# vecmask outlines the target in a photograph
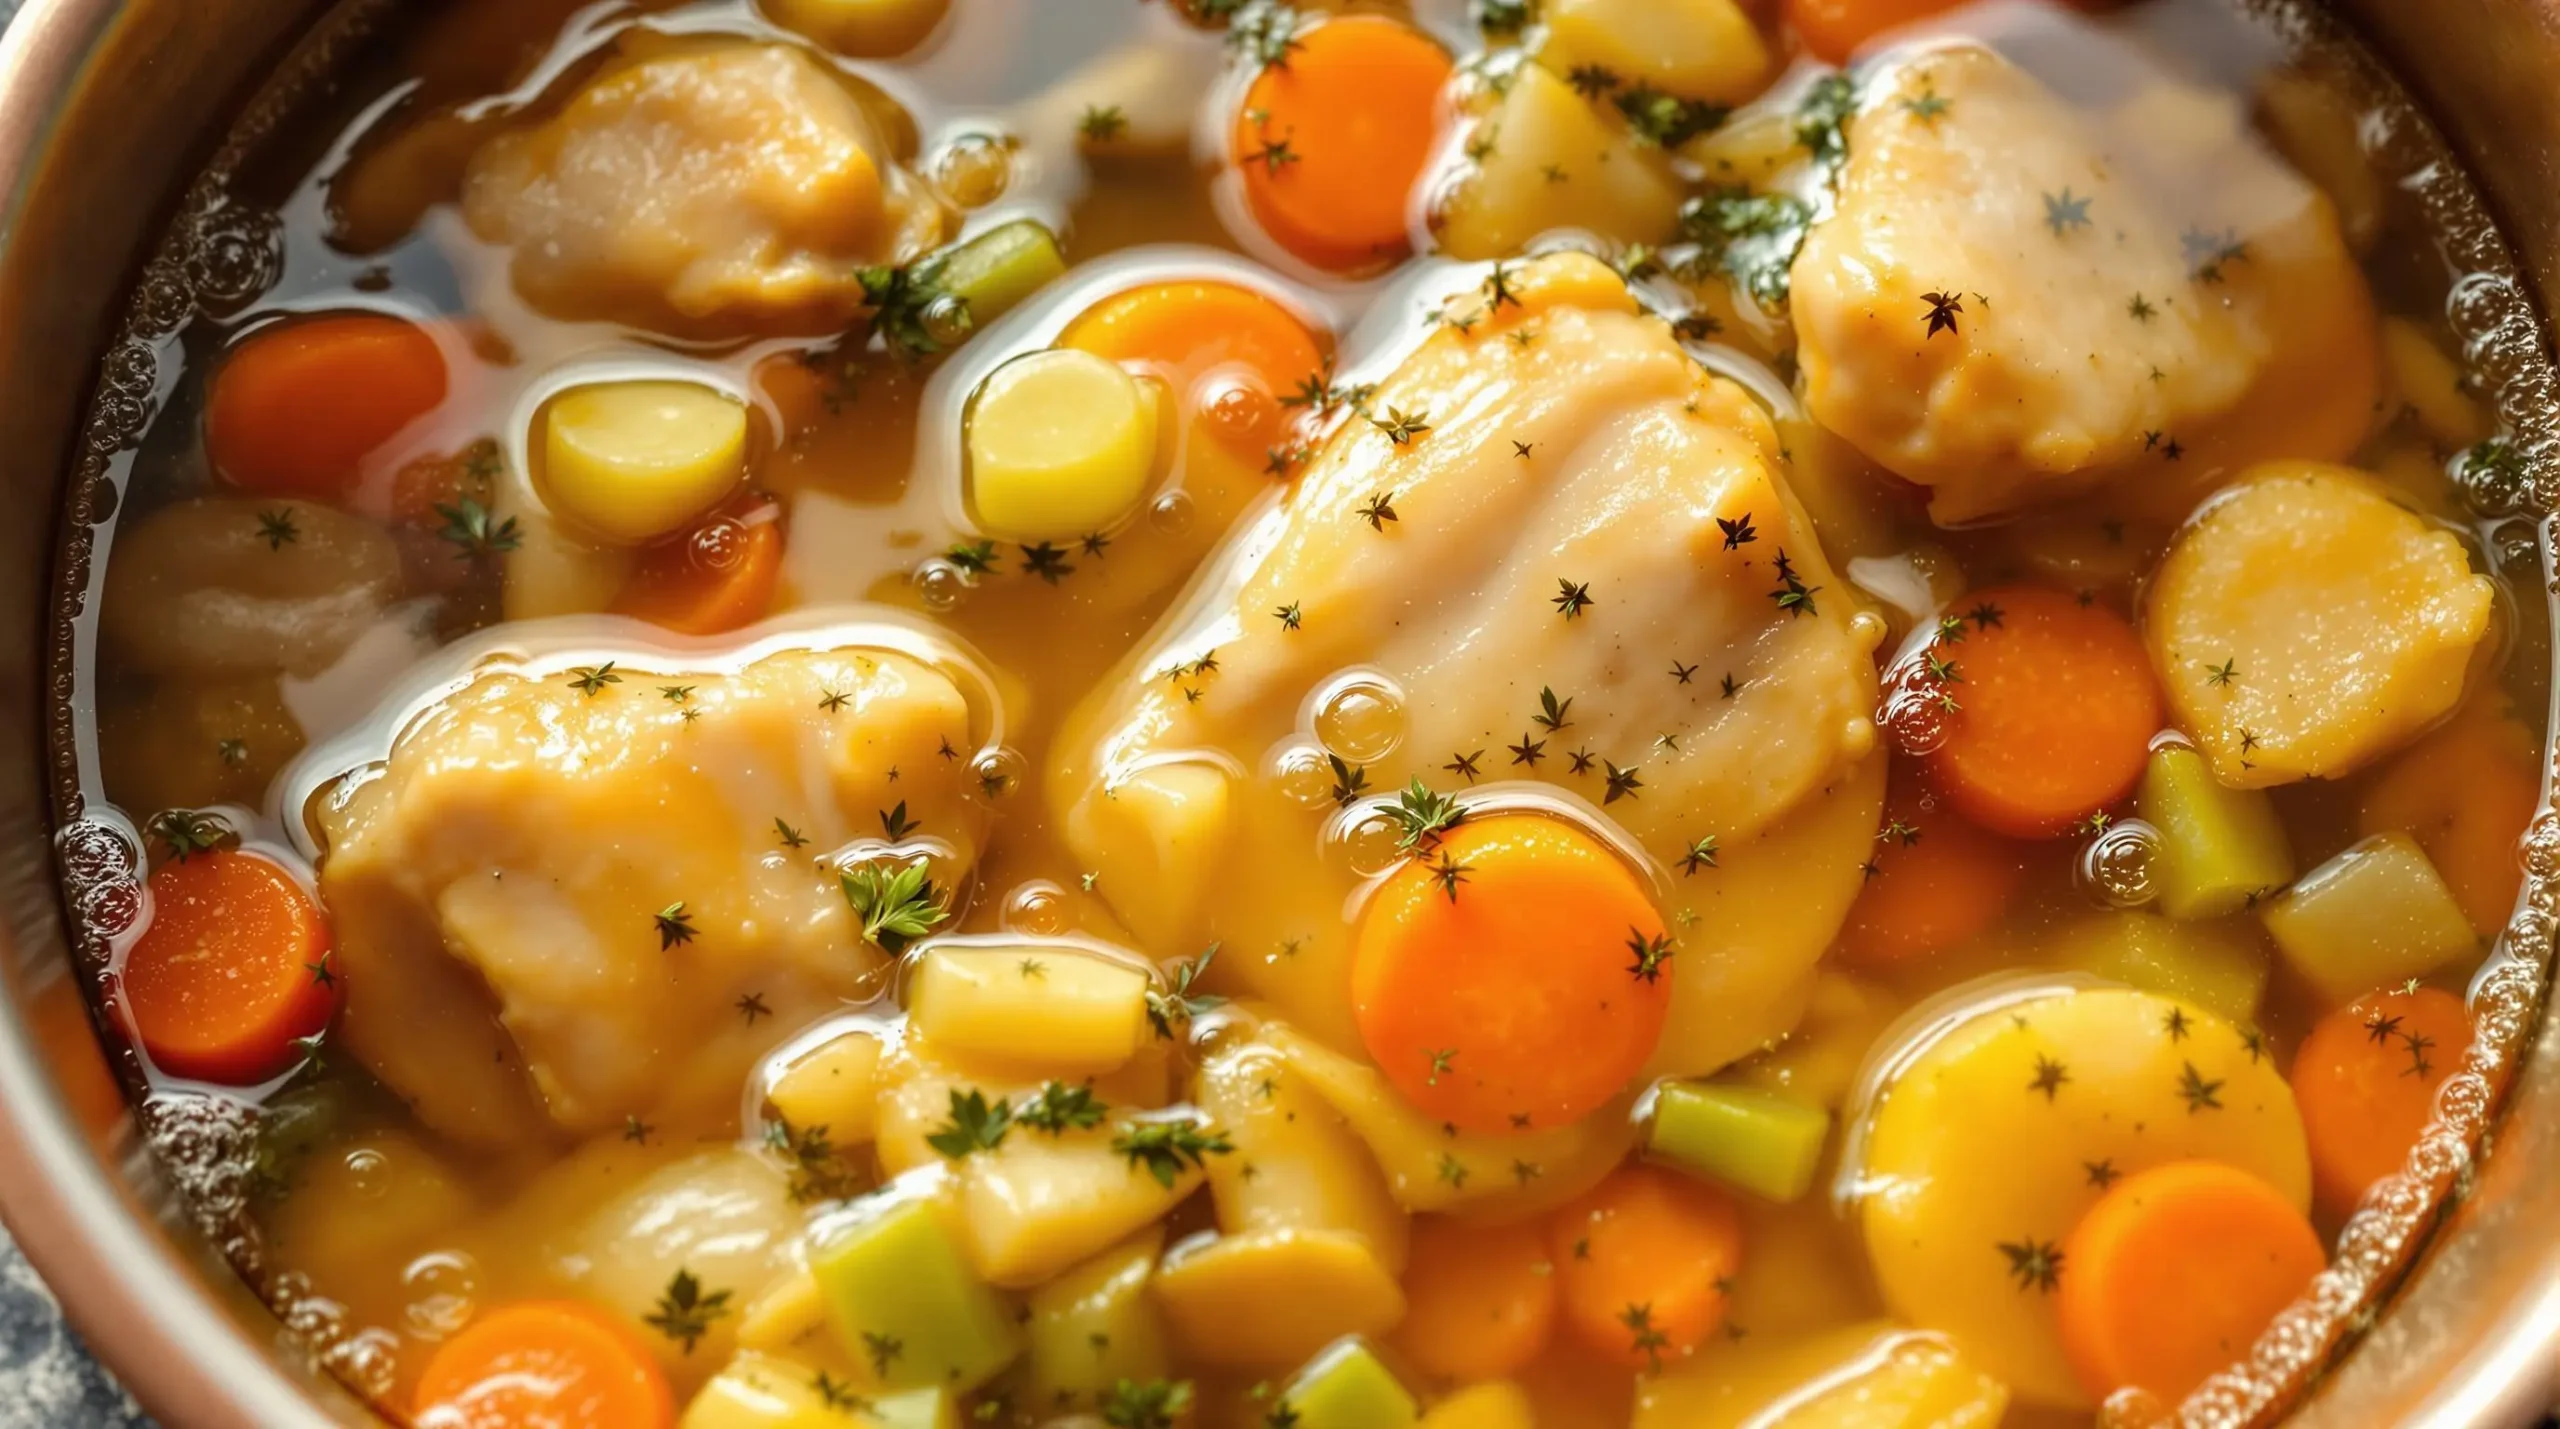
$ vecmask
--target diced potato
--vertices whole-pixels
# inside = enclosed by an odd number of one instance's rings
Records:
[[[1304,1429],[1408,1429],[1419,1421],[1420,1411],[1414,1395],[1366,1342],[1350,1337],[1327,1348],[1288,1382],[1277,1401],[1295,1416],[1288,1421]]]
[[[1283,1228],[1349,1231],[1364,1237],[1390,1272],[1401,1272],[1405,1259],[1409,1221],[1388,1190],[1370,1150],[1338,1112],[1270,1046],[1257,1040],[1222,1048],[1199,1068],[1190,1099],[1219,1124],[1236,1150],[1213,1160],[1208,1171],[1220,1228],[1229,1234]]]
[[[202,682],[158,683],[141,697],[112,697],[101,707],[99,749],[108,796],[133,812],[202,807],[225,802],[256,806],[276,774],[306,743],[302,728],[285,703],[275,676],[247,676]]]
[[[1761,1340],[1713,1345],[1677,1370],[1642,1382],[1633,1429],[1741,1429],[1783,1422],[1790,1429],[1996,1429],[2007,1410],[2009,1391],[1997,1380],[1968,1364],[1946,1340],[1880,1323],[1846,1327],[1773,1344]]]
[[[739,1354],[689,1402],[679,1423],[679,1429],[955,1429],[959,1419],[954,1395],[940,1387],[927,1387],[875,1399],[856,1396],[848,1403],[849,1391],[836,1390],[833,1398],[819,1386],[822,1368],[785,1356],[748,1351]]]
[[[785,1179],[776,1169],[746,1152],[723,1146],[663,1166],[599,1207],[578,1230],[578,1257],[586,1264],[586,1296],[613,1310],[653,1350],[680,1386],[691,1382],[731,1350],[738,1326],[734,1317],[717,1317],[692,1349],[646,1327],[676,1274],[691,1273],[706,1290],[729,1292],[732,1305],[752,1302],[788,1275],[790,1249],[798,1238],[803,1217],[790,1199]]]
[[[1149,1037],[1145,1000],[1151,974],[1139,961],[1052,945],[979,946],[944,943],[924,951],[909,982],[909,1013],[913,1027],[936,1046],[955,1054],[1066,1074],[1110,1071],[1128,1062]]]
[[[826,1327],[828,1318],[827,1301],[814,1276],[806,1268],[795,1268],[745,1304],[740,1314],[736,1340],[742,1350],[788,1351],[803,1346]]]
[[[1653,1089],[1645,1147],[1649,1157],[1717,1180],[1781,1203],[1800,1199],[1810,1187],[1828,1137],[1831,1121],[1825,1109],[1755,1087],[1673,1080]]]
[[[1647,86],[1684,99],[1736,104],[1753,96],[1768,78],[1771,52],[1748,15],[1731,0],[1550,0],[1542,12],[1547,34],[1540,61],[1559,74],[1581,65],[1596,65],[1613,72],[1629,84]]]
[[[1009,361],[988,376],[972,400],[967,419],[967,490],[970,509],[983,530],[1019,541],[1065,540],[1114,527],[1132,511],[1146,492],[1156,456],[1158,405],[1153,388],[1106,359],[1079,349],[1035,351]]]
[[[1229,845],[1232,779],[1223,768],[1208,762],[1149,763],[1117,781],[1109,797],[1084,801],[1066,814],[1068,839],[1088,860],[1115,870],[1114,887],[1144,890],[1140,896],[1116,895],[1113,906],[1143,943],[1160,944],[1189,924],[1217,886],[1213,875]]]
[[[1166,1332],[1150,1288],[1163,1242],[1162,1227],[1150,1226],[1045,1284],[1028,1297],[1029,1403],[1043,1408],[1093,1407],[1121,1380],[1143,1383],[1165,1375],[1170,1363]]]
[[[883,1047],[878,1033],[866,1028],[842,1032],[795,1058],[774,1073],[765,1097],[772,1110],[796,1129],[828,1128],[831,1142],[838,1147],[858,1147],[871,1141],[876,1127],[876,1109],[882,1078]]]
[[[707,386],[684,381],[636,380],[579,385],[553,398],[539,419],[542,435],[539,485],[557,513],[576,527],[609,541],[635,545],[678,531],[725,498],[744,476],[748,417],[744,404]]]
[[[2179,922],[2148,911],[2094,912],[2062,928],[2046,951],[2045,960],[2058,967],[2090,974],[2198,1006],[2243,1026],[2253,1022],[2270,974],[2270,956],[2260,928],[2249,918]]]
[[[391,536],[373,522],[326,506],[302,501],[201,498],[171,504],[118,528],[101,605],[101,633],[130,667],[165,675],[218,676],[285,672],[308,676],[324,670],[376,621],[400,589],[400,554]]]
[[[2157,859],[2158,905],[2170,918],[2211,919],[2234,913],[2288,883],[2295,872],[2291,849],[2273,803],[2262,791],[2227,787],[2215,779],[2201,754],[2185,746],[2167,745],[2153,750],[2137,792],[2138,815],[2160,832]]]
[[[1518,1386],[1506,1381],[1491,1381],[1471,1386],[1441,1400],[1422,1416],[1420,1429],[1537,1429],[1531,1400]]]
[[[2462,368],[2418,325],[2400,316],[2387,316],[2381,323],[2381,347],[2392,396],[2415,412],[2420,425],[2437,446],[2448,452],[2470,447],[2492,435],[2495,429],[2487,410],[2470,395]]]
[[[2481,945],[2461,907],[2422,849],[2407,834],[2391,833],[2365,839],[2305,874],[2295,886],[2261,908],[2261,918],[2288,965],[2334,1007],[2376,989],[2423,977],[2453,962],[2478,955]]]
[[[2177,721],[2206,755],[2218,780],[2234,788],[2256,788],[2346,773],[2416,735],[2459,701],[2471,656],[2489,633],[2494,591],[2486,577],[2473,573],[2460,540],[2398,506],[2367,475],[2318,462],[2264,463],[2202,509],[2174,542],[2152,581],[2145,614],[2145,635]]]
[[[1637,1135],[1624,1105],[1614,1104],[1568,1126],[1504,1136],[1450,1133],[1403,1101],[1374,1067],[1332,1051],[1291,1028],[1267,1024],[1263,1035],[1291,1069],[1348,1122],[1384,1171],[1390,1194],[1408,1211],[1464,1211],[1515,1218],[1560,1204],[1590,1188],[1626,1155]]]
[[[875,1155],[886,1173],[892,1176],[944,1161],[925,1140],[948,1117],[951,1092],[979,1091],[991,1102],[1007,1098],[1017,1109],[1039,1096],[1047,1078],[1006,1064],[956,1058],[912,1034],[889,1052],[883,1063],[883,1091],[877,1107],[874,1140]],[[1084,1080],[1103,1103],[1117,1109],[1148,1109],[1166,1106],[1171,1093],[1169,1063],[1164,1042],[1150,1042],[1122,1067]]]
[[[1442,250],[1463,260],[1501,258],[1515,253],[1540,234],[1559,227],[1585,228],[1628,242],[1661,243],[1672,237],[1683,193],[1664,153],[1635,144],[1623,130],[1611,126],[1562,79],[1539,64],[1521,64],[1499,102],[1475,124],[1470,150],[1478,155],[1474,169],[1448,197],[1438,216]]]
[[[1156,1296],[1182,1352],[1204,1363],[1247,1369],[1274,1369],[1300,1362],[1344,1334],[1382,1335],[1403,1318],[1403,1291],[1365,1239],[1349,1233],[1282,1229],[1223,1236],[1203,1234],[1171,1248],[1156,1279]]]
[[[865,58],[889,58],[915,48],[934,31],[949,8],[950,0],[760,0],[761,7],[777,22],[843,54]]]
[[[1881,987],[1827,967],[1818,977],[1803,1017],[1775,1049],[1739,1063],[1734,1074],[1738,1080],[1831,1110],[1839,1109],[1876,1037],[1902,1012],[1905,1000]]]
[[[873,1197],[853,1218],[823,1229],[811,1254],[811,1270],[827,1299],[830,1316],[845,1352],[867,1366],[878,1388],[899,1389],[944,1386],[963,1392],[987,1381],[1020,1354],[1026,1343],[1012,1304],[974,1273],[944,1209],[933,1196],[891,1192]]]
[[[1875,1189],[1858,1208],[1866,1246],[1886,1306],[1903,1322],[1949,1336],[1966,1359],[2035,1403],[2086,1409],[2089,1399],[2066,1358],[2050,1294],[2051,1257],[2113,1180],[2172,1160],[2219,1160],[2265,1179],[2299,1208],[2310,1202],[2309,1152],[2293,1098],[2262,1038],[2194,1005],[2130,989],[2101,988],[2037,995],[1988,1005],[1911,1056],[1879,1096],[1859,1162],[1843,1171]]]
[[[637,558],[632,548],[585,538],[571,530],[522,487],[511,484],[501,489],[492,505],[494,522],[513,522],[519,541],[502,562],[502,604],[505,618],[514,621],[603,612],[612,606],[628,580]]]
[[[1033,1286],[1160,1218],[1202,1184],[1202,1170],[1186,1164],[1168,1186],[1110,1146],[1112,1134],[1107,1128],[1056,1136],[1018,1125],[996,1150],[968,1156],[960,1166],[962,1224],[972,1263],[986,1280],[1003,1287]]]

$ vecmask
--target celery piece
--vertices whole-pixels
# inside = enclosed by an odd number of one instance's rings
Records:
[[[1420,1408],[1414,1395],[1363,1340],[1351,1335],[1326,1347],[1292,1378],[1278,1400],[1296,1416],[1288,1421],[1300,1429],[1407,1429],[1420,1419]]]
[[[941,1386],[965,1393],[995,1375],[1022,1351],[1025,1338],[1009,1301],[978,1278],[935,1202],[892,1193],[861,1204],[853,1219],[820,1237],[809,1262],[842,1345],[856,1361],[867,1366],[879,1387],[892,1390]]]
[[[2138,816],[2158,829],[2160,839],[2156,865],[2160,911],[2179,919],[2215,918],[2233,913],[2290,882],[2295,868],[2288,841],[2269,796],[2263,791],[2228,788],[2218,781],[2200,752],[2181,745],[2153,750],[2136,795]]]
[[[1752,1086],[1671,1080],[1658,1086],[1653,1093],[1645,1147],[1650,1158],[1708,1176],[1775,1202],[1794,1202],[1808,1191],[1829,1133],[1830,1117],[1824,1109]]]
[[[2253,1022],[2271,972],[2265,940],[2257,924],[2245,918],[2180,921],[2142,910],[2093,913],[2061,930],[2045,953],[2051,964],[2191,1003],[2245,1026]]]
[[[928,285],[964,301],[970,326],[974,329],[988,325],[1065,272],[1066,265],[1056,238],[1046,226],[1033,219],[1019,219],[1000,225],[926,260]]]
[[[2261,906],[2261,917],[2284,959],[2332,1006],[2342,1005],[2368,992],[2423,977],[2457,960],[2477,955],[2481,947],[2460,906],[2424,852],[2408,835],[2394,832],[2365,839],[2306,874],[2285,894]]]

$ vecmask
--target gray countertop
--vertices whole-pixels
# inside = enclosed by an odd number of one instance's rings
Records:
[[[153,1422],[95,1360],[64,1321],[53,1296],[4,1232],[0,1232],[0,1429],[151,1429]],[[0,0],[13,13],[15,0]]]

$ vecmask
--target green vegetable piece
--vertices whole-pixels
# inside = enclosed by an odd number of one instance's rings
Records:
[[[1418,1400],[1365,1341],[1355,1336],[1339,1340],[1318,1353],[1289,1383],[1278,1401],[1296,1416],[1288,1421],[1297,1429],[1407,1429],[1420,1421]]]
[[[1033,219],[1020,219],[998,226],[929,260],[931,284],[966,303],[970,327],[984,327],[1063,274],[1066,266],[1057,239],[1046,226]]]
[[[2244,1026],[2253,1023],[2270,974],[2271,963],[2265,938],[2250,919],[2176,921],[2155,913],[2125,911],[2094,914],[2061,932],[2048,958],[2055,965],[2190,1003]]]
[[[2261,905],[2260,916],[2281,954],[2329,1006],[2341,1005],[2372,990],[2421,979],[2450,964],[2477,957],[2482,948],[2460,906],[2425,853],[2407,834],[2391,833],[2362,840],[2306,874],[2283,895]]]
[[[1024,1336],[1009,1301],[978,1278],[934,1202],[890,1194],[864,1201],[855,1219],[822,1236],[811,1255],[811,1268],[841,1342],[881,1388],[892,1390],[938,1387],[962,1393],[987,1381],[1018,1356],[1024,1347]]]
[[[2291,882],[2295,870],[2292,853],[2272,801],[2264,791],[2227,788],[2215,778],[2202,754],[2190,747],[2175,746],[2156,749],[2150,756],[2137,795],[2138,815],[2161,833],[2156,867],[2161,911],[2179,920],[2215,918],[2234,913]]]
[[[1829,1132],[1830,1118],[1826,1110],[1761,1088],[1718,1083],[1677,1081],[1662,1083],[1654,1094],[1645,1147],[1650,1158],[1727,1183],[1772,1202],[1798,1201],[1810,1187]]]

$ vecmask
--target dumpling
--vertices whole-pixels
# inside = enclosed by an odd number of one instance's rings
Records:
[[[1871,722],[1879,623],[1855,611],[1786,487],[1772,422],[1739,387],[1701,370],[1596,259],[1571,254],[1499,271],[1468,322],[1435,332],[1320,446],[1278,507],[1244,523],[1191,597],[1078,712],[1057,745],[1050,789],[1057,826],[1117,915],[1160,950],[1221,942],[1220,963],[1306,1032],[1353,1049],[1346,979],[1349,863],[1321,832],[1339,797],[1394,791],[1416,776],[1443,793],[1517,779],[1544,798],[1567,793],[1641,843],[1664,870],[1682,964],[1661,1056],[1669,1070],[1711,1069],[1781,1031],[1857,886],[1880,808],[1882,765]],[[1342,677],[1400,688],[1401,710],[1321,719],[1315,707]],[[1326,764],[1310,731],[1332,727],[1339,772]]]
[[[333,918],[346,1003],[334,1038],[441,1133],[476,1144],[592,1132],[655,1109],[734,1097],[739,1078],[770,1042],[819,1011],[878,990],[887,955],[863,939],[838,878],[839,861],[885,851],[929,855],[944,886],[976,862],[988,820],[971,771],[973,708],[951,674],[900,652],[840,648],[771,654],[731,674],[627,669],[485,673],[419,717],[396,738],[387,761],[344,780],[320,803],[321,891]]]
[[[2379,379],[2373,303],[2326,198],[2254,141],[2236,104],[2152,75],[2114,112],[2082,113],[1992,51],[1966,46],[1924,53],[1875,82],[1850,126],[1835,215],[1814,228],[1792,269],[1793,315],[1810,413],[1891,471],[1929,488],[1932,516],[1944,525],[1979,520],[2115,483],[2133,508],[2169,521],[2181,517],[2216,475],[2271,456],[2343,460],[2371,422]]]
[[[476,236],[511,249],[510,274],[524,299],[555,317],[613,319],[705,336],[776,329],[818,332],[842,326],[863,304],[860,268],[909,258],[939,237],[942,216],[919,184],[895,163],[887,138],[846,83],[796,46],[726,44],[680,49],[609,66],[543,122],[496,136],[476,151],[465,173],[461,206]]]

